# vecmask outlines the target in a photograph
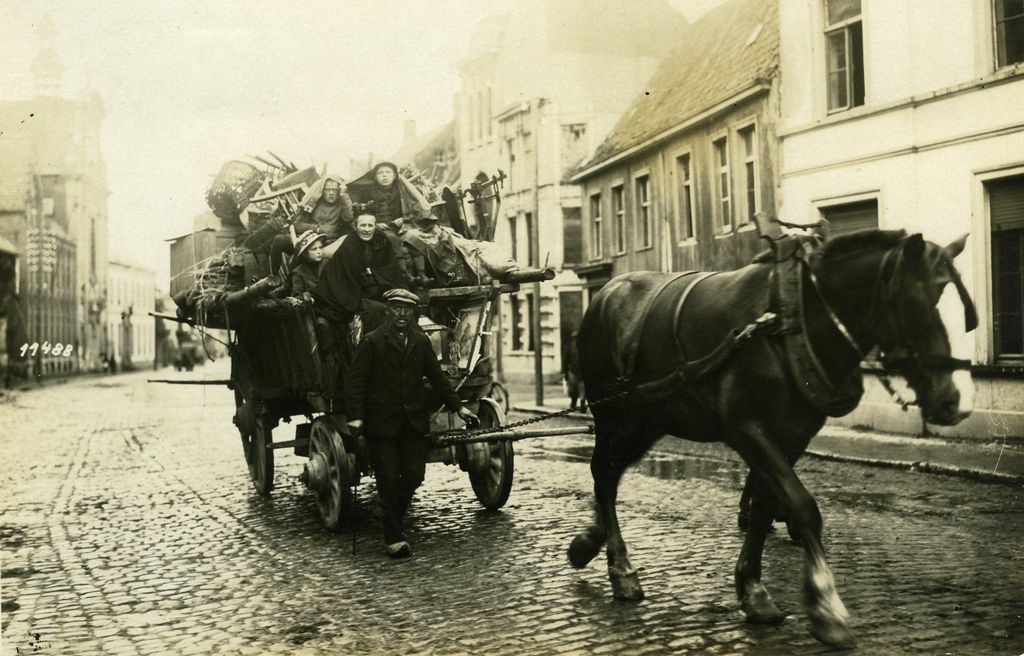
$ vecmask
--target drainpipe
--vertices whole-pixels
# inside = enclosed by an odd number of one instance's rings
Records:
[[[530,262],[529,266],[539,266],[539,251],[540,247],[539,230],[540,217],[539,206],[539,181],[541,130],[541,118],[540,111],[544,100],[538,98],[533,108],[534,116],[533,120],[535,141],[534,155],[533,216],[530,236],[532,253],[536,262]],[[534,338],[535,402],[537,406],[544,406],[543,349],[541,311],[541,287],[540,282],[533,282],[534,311],[531,328]]]

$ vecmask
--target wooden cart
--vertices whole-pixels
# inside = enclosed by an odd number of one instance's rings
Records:
[[[339,378],[321,358],[312,309],[300,307],[246,323],[233,332],[230,348],[232,370],[229,385],[234,391],[236,404],[234,422],[240,433],[245,459],[253,485],[260,495],[269,495],[274,487],[274,450],[288,448],[307,459],[300,478],[313,493],[324,525],[332,530],[341,527],[352,502],[352,489],[363,476],[372,475],[363,439],[348,434]],[[491,325],[498,295],[518,291],[518,283],[430,290],[426,315],[434,319],[420,324],[432,341],[446,375],[464,403],[479,416],[481,430],[506,424],[504,405],[489,395],[494,388]],[[511,439],[498,439],[450,443],[435,436],[427,461],[456,465],[467,472],[476,497],[484,507],[495,510],[504,506],[510,494],[515,461]],[[446,410],[437,396],[431,423],[431,434],[443,434],[464,426],[458,416]],[[274,441],[275,429],[301,416],[292,439]]]

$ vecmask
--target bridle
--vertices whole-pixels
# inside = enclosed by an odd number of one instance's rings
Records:
[[[883,351],[879,346],[880,358],[885,368],[877,369],[882,384],[904,409],[913,403],[904,400],[893,387],[889,378],[889,374],[910,370],[932,370],[945,371],[968,370],[971,366],[970,360],[921,353],[914,342],[915,333],[908,329],[905,305],[899,301],[898,295],[903,281],[906,239],[898,245],[888,250],[881,260],[872,290],[871,303],[866,314],[866,324],[872,326],[878,322],[897,338],[895,345]],[[813,269],[809,265],[807,269],[811,283],[831,322],[857,356],[859,361],[865,360],[868,354],[860,345],[847,327],[837,315],[824,295]],[[956,269],[950,261],[947,266],[950,277],[965,308],[965,322],[967,333],[977,328],[978,321],[975,307]],[[810,254],[812,247],[804,243],[805,254]]]
[[[896,345],[881,352],[881,360],[887,369],[904,370],[908,369],[949,371],[969,370],[971,366],[970,360],[941,355],[921,354],[914,341],[915,333],[908,328],[905,305],[897,297],[903,278],[906,241],[889,250],[882,260],[873,298],[878,298],[883,311],[880,320],[896,338]],[[950,261],[945,266],[964,306],[966,331],[973,331],[977,325],[977,317],[974,305],[958,273]],[[886,279],[885,270],[890,259],[894,260],[891,275]],[[869,322],[875,318],[869,313]]]

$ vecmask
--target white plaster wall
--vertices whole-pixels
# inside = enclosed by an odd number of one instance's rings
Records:
[[[880,106],[947,87],[961,85],[992,71],[991,2],[987,0],[862,0],[866,106]],[[818,0],[787,0],[780,3],[780,61],[783,77],[782,117],[784,126],[809,125],[825,118],[825,67],[823,3]]]

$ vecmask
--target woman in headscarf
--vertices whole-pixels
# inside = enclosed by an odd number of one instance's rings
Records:
[[[382,229],[378,229],[376,216],[363,214],[356,218],[354,235],[343,240],[333,258],[325,264],[313,295],[346,323],[357,313],[365,313],[364,324],[368,330],[375,326],[384,307],[383,294],[389,289],[398,288],[409,289],[405,251],[394,235]]]
[[[300,214],[296,221],[296,230],[301,233],[307,230],[315,230],[323,235],[330,243],[353,231],[353,208],[352,201],[347,192],[345,183],[341,177],[336,175],[325,175],[310,187],[300,204]]]
[[[338,247],[338,240],[353,231],[353,206],[342,177],[335,175],[324,175],[309,188],[299,205],[298,214],[293,225],[296,234],[314,231],[322,235],[327,243],[324,247],[324,258],[330,258]],[[270,246],[271,271],[277,273],[294,252],[294,239],[284,231],[273,239]]]
[[[354,202],[364,204],[366,211],[372,212],[380,223],[390,223],[397,219],[408,219],[417,220],[430,214],[430,205],[418,190],[407,180],[400,176],[397,166],[390,162],[381,162],[363,175],[349,183],[348,188]]]

